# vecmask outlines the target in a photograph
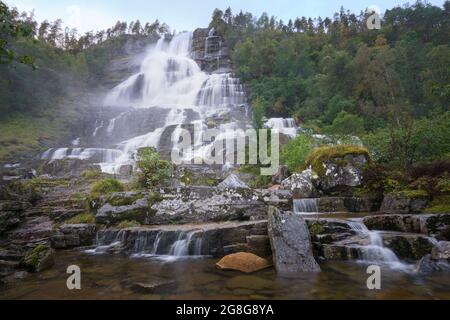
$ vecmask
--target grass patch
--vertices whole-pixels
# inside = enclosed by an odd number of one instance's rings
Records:
[[[66,224],[94,224],[95,222],[95,217],[94,215],[89,213],[84,213],[86,214],[81,214],[70,219],[66,221]]]
[[[139,227],[142,225],[139,222],[135,221],[124,221],[117,225],[118,228],[123,229],[131,228],[135,227]]]
[[[81,177],[87,180],[97,180],[102,178],[103,176],[102,172],[101,172],[97,170],[86,170],[81,173]]]
[[[104,179],[94,184],[91,191],[91,196],[97,197],[99,196],[108,194],[116,192],[123,192],[125,189],[124,185],[119,181],[116,179]]]
[[[439,196],[434,198],[430,205],[425,211],[425,212],[430,213],[450,213],[450,195],[445,195],[443,196]]]
[[[429,194],[424,190],[405,190],[397,192],[397,196],[398,195],[402,197],[413,198],[420,198],[429,197]]]

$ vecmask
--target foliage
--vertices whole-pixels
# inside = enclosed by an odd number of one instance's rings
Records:
[[[139,170],[138,177],[138,181],[141,186],[147,188],[153,188],[158,186],[162,184],[168,180],[170,176],[169,170],[170,166],[168,162],[160,159],[159,153],[153,148],[143,148],[138,151],[137,158],[137,166]]]
[[[139,222],[135,221],[122,221],[121,223],[116,226],[120,229],[126,229],[130,228],[139,227],[142,225]]]
[[[94,184],[91,190],[91,195],[96,196],[105,195],[110,193],[119,192],[123,192],[125,188],[121,182],[115,179],[104,179]]]
[[[311,137],[307,135],[302,134],[297,137],[284,146],[281,152],[281,160],[283,164],[287,165],[291,172],[300,172],[304,170],[306,166],[306,161],[312,149],[313,141]]]
[[[18,19],[18,12],[15,10],[10,10],[6,4],[2,1],[0,1],[0,64],[11,64],[12,62],[16,62],[35,67],[33,58],[28,55],[18,55],[11,47],[9,43],[12,39],[16,39],[21,37],[28,38],[32,38],[33,34],[33,21],[25,20],[25,21]]]
[[[340,136],[363,135],[376,160],[398,167],[408,167],[414,162],[434,159],[449,153],[448,146],[448,110],[450,98],[450,50],[448,39],[450,25],[448,21],[449,0],[441,8],[422,1],[418,1],[413,4],[389,9],[384,13],[381,30],[368,30],[366,26],[367,14],[356,15],[343,8],[331,18],[312,18],[299,17],[286,23],[264,13],[259,17],[243,12],[234,15],[229,7],[226,11],[215,10],[211,24],[221,35],[225,36],[232,50],[232,58],[237,75],[243,80],[249,89],[249,97],[254,109],[255,126],[260,127],[263,116],[294,117],[299,124],[315,121],[315,125],[327,133]]]
[[[84,213],[86,214],[81,214],[74,217],[65,222],[67,224],[94,224],[95,222],[95,217],[93,214],[89,213]]]

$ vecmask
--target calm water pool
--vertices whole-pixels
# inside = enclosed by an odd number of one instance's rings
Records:
[[[220,271],[215,268],[216,259],[193,259],[169,262],[154,259],[132,258],[123,256],[91,255],[75,251],[57,252],[55,268],[6,285],[0,289],[0,299],[148,299],[152,300],[167,299],[192,299],[196,300],[221,299],[375,299],[450,299],[450,275],[444,273],[426,277],[398,271],[382,269],[382,291],[369,291],[366,286],[367,275],[365,266],[355,263],[328,263],[322,265],[323,272],[316,274],[301,274],[288,278],[278,277],[273,268],[250,275]],[[66,268],[74,264],[80,266],[82,274],[82,291],[69,291],[66,286],[67,275]],[[136,290],[135,283],[151,283],[155,281],[174,281],[173,285],[159,290],[151,294]]]

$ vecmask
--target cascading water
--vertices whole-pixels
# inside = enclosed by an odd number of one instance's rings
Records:
[[[120,107],[126,110],[114,118],[97,120],[90,139],[96,141],[102,135],[104,139],[114,138],[118,120],[120,119],[121,127],[134,124],[128,122],[129,114],[139,109],[163,108],[169,110],[168,114],[154,130],[121,142],[107,150],[116,150],[110,159],[101,159],[99,164],[104,172],[112,174],[118,173],[123,165],[134,165],[136,150],[145,147],[160,147],[162,136],[168,127],[176,126],[174,135],[178,135],[183,125],[194,123],[200,131],[195,138],[198,149],[205,147],[200,141],[207,126],[208,119],[224,117],[234,109],[245,112],[246,96],[243,88],[238,79],[233,77],[230,73],[218,73],[208,74],[202,71],[200,67],[192,58],[192,33],[182,33],[173,37],[171,41],[160,39],[157,44],[148,50],[141,64],[139,72],[131,76],[111,90],[105,98],[104,103],[105,107]],[[40,157],[44,159],[53,160],[82,156],[73,154],[68,148],[47,151]],[[231,120],[228,124],[222,122],[218,129],[227,131],[230,126],[246,127],[241,122],[250,123],[245,115],[226,117]],[[191,160],[200,153],[183,154],[185,160]],[[162,146],[171,148],[180,139],[176,136],[171,139],[172,146]],[[205,42],[212,37],[218,37],[213,34],[208,37]],[[85,160],[88,154],[82,155]],[[193,113],[196,119],[192,120]],[[228,136],[225,132],[222,136]],[[101,148],[89,148],[98,150]],[[126,112],[127,107],[130,111]]]
[[[408,269],[408,266],[401,262],[394,252],[388,248],[384,247],[383,240],[379,232],[375,231],[370,231],[363,223],[359,222],[349,221],[348,224],[351,229],[363,237],[367,237],[370,241],[368,245],[363,247],[362,250],[363,257],[362,258],[365,263],[372,264],[377,264],[386,265],[393,269],[397,269],[404,270]]]
[[[179,231],[169,230],[148,230],[144,229],[140,230],[128,230],[124,229],[119,231],[110,230],[98,232],[96,240],[96,248],[85,251],[91,254],[104,254],[113,251],[117,248],[129,252],[133,257],[156,258],[167,261],[171,261],[179,259],[202,257],[203,253],[203,236],[204,232],[201,230]]]
[[[319,213],[318,203],[318,199],[294,199],[294,212],[297,214],[306,215],[315,214]]]
[[[299,129],[294,119],[290,118],[271,118],[265,123],[266,128],[268,128],[276,130],[280,133],[284,134],[291,138],[295,138],[298,135]]]

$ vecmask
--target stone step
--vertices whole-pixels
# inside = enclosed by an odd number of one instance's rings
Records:
[[[364,224],[371,230],[389,231],[413,233],[419,233],[429,235],[434,235],[445,240],[450,240],[450,214],[426,214],[412,215],[393,214],[389,215],[378,215],[365,217],[363,220]]]
[[[241,244],[252,247],[256,250],[261,251],[261,245],[258,249],[256,242],[260,243],[265,240],[256,241],[255,236],[267,236],[267,220],[260,220],[262,221],[213,223],[203,224],[171,225],[154,226],[122,229],[111,229],[100,231],[96,234],[102,245],[109,245],[118,241],[122,242],[121,252],[136,253],[136,247],[141,251],[151,252],[155,243],[158,238],[158,252],[167,252],[170,248],[180,237],[180,235],[191,235],[191,239],[201,239],[201,254],[221,257],[228,253],[230,246],[235,246]],[[267,240],[264,244],[268,245]]]

